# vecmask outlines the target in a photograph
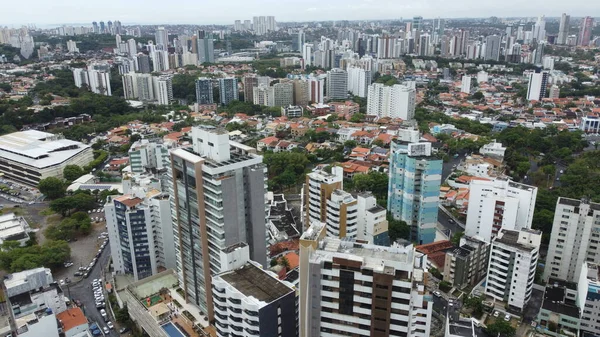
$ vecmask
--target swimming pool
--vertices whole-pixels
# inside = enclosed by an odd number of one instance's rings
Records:
[[[162,325],[162,329],[171,337],[185,337],[185,335],[176,327],[171,323],[166,323],[168,324]]]

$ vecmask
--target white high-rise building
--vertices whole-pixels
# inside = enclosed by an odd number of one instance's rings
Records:
[[[157,93],[157,100],[159,105],[170,105],[173,99],[173,95],[172,76],[168,75],[163,75],[159,77],[155,77],[156,86],[157,90],[156,95]]]
[[[153,71],[156,72],[160,72],[165,71],[169,69],[169,63],[168,52],[164,50],[156,50],[150,53],[153,66]]]
[[[358,228],[357,239],[368,242],[370,244],[385,246],[390,246],[388,231],[389,229],[387,218],[386,219],[387,212],[385,208],[377,205],[377,200],[371,192],[358,193],[357,200],[358,222]]]
[[[381,83],[374,83],[369,86],[367,105],[367,114],[372,115],[376,115],[379,117],[384,117],[399,118],[403,120],[410,120],[414,118],[416,103],[416,90],[410,86],[406,85],[396,84],[392,86],[387,86]]]
[[[338,68],[335,68],[327,72],[327,90],[326,94],[329,99],[346,99],[348,96],[348,75],[346,71]]]
[[[306,175],[306,183],[304,188],[303,201],[304,201],[305,229],[311,222],[326,222],[327,217],[326,206],[328,200],[335,189],[343,190],[343,169],[340,167],[333,167],[331,173],[328,173],[324,171],[315,171]]]
[[[89,81],[88,85],[90,90],[95,93],[107,96],[111,96],[112,94],[110,83],[110,72],[101,70],[88,69],[88,75]]]
[[[79,53],[79,49],[77,46],[76,42],[71,40],[68,40],[67,43],[67,48],[68,52],[73,53]]]
[[[312,65],[312,58],[313,50],[313,46],[314,45],[305,43],[302,47],[302,54],[304,62],[304,65],[307,66]]]
[[[471,89],[471,85],[472,77],[467,75],[463,75],[461,85],[461,92],[464,93],[470,94]]]
[[[466,224],[465,227],[465,235],[473,237],[478,237],[489,244],[501,229],[520,230],[522,227],[527,229],[531,228],[537,193],[537,187],[531,186],[508,180],[502,180],[498,179],[490,181],[486,180],[479,180],[473,179],[469,186],[469,199]]]
[[[137,74],[133,72],[128,72],[130,73],[123,74],[122,78],[124,95],[125,99],[130,99],[128,100],[136,99],[139,97],[138,92],[138,87],[137,80],[138,74]]]
[[[368,93],[369,86],[371,83],[372,78],[371,75],[371,71],[360,68],[351,66],[347,68],[348,76],[348,91],[354,95],[360,97],[367,97]]]
[[[492,243],[491,246],[485,293],[499,301],[506,302],[509,309],[519,311],[523,310],[531,298],[539,254],[539,249],[541,244],[542,232],[528,229],[515,230],[502,229]]]
[[[586,200],[578,200],[560,197],[557,201],[552,229],[544,273],[544,281],[551,277],[573,282],[577,282],[584,261],[592,262],[596,264],[600,264],[600,224],[597,220],[600,216],[600,204],[590,202]]]
[[[300,295],[299,324],[300,337],[321,336],[402,336],[421,337],[430,336],[433,303],[429,301],[428,291],[425,287],[427,260],[427,256],[415,251],[413,245],[388,247],[360,243],[349,239],[344,239],[325,237],[325,226],[317,222],[304,232],[300,240],[300,274],[299,291]]]
[[[538,43],[544,40],[545,38],[546,33],[545,28],[545,16],[540,16],[537,21],[533,28],[533,37]]]
[[[132,38],[132,39],[127,40],[127,51],[130,57],[135,57],[137,54],[137,45],[136,41]]]
[[[80,88],[84,85],[89,85],[89,78],[87,69],[79,68],[73,68],[72,70],[74,78],[74,82],[76,87]]]
[[[148,277],[157,273],[159,268],[175,268],[175,257],[174,240],[169,195],[156,190],[150,191],[140,189],[139,193],[114,197],[110,197],[104,207],[111,248],[111,253],[114,269],[119,273],[133,274],[135,281]]]
[[[138,90],[137,89],[138,96],[139,101],[156,101],[156,90],[154,84],[153,77],[149,74],[137,74],[137,80]]]
[[[541,101],[545,96],[547,88],[549,73],[546,71],[538,71],[529,74],[529,79],[527,95],[527,99],[530,101]]]
[[[559,31],[557,39],[557,44],[561,45],[565,45],[567,43],[567,39],[569,34],[570,22],[570,16],[565,13],[563,13],[561,17],[559,28]]]
[[[264,270],[260,264],[249,260],[248,244],[244,243],[239,243],[220,250],[222,264],[230,269],[213,277],[213,302],[215,310],[215,328],[218,337],[229,336],[242,336],[246,337],[271,336],[278,337],[297,336],[298,331],[297,296],[294,287],[288,282],[279,280],[278,275],[270,271]],[[242,328],[239,323],[243,319],[246,327]]]
[[[168,31],[163,27],[158,27],[157,31],[155,33],[155,41],[156,41],[155,45],[162,45],[164,50],[168,49],[167,48],[169,43],[168,38]]]

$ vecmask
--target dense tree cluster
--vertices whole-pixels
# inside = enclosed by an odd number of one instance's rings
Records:
[[[58,224],[52,224],[47,226],[44,232],[46,238],[52,240],[74,239],[77,235],[88,235],[91,231],[91,220],[89,216],[86,212],[78,212],[73,214],[69,217],[64,219]]]
[[[39,267],[57,268],[62,266],[64,262],[69,260],[71,251],[66,241],[48,241],[41,245],[29,245],[24,247],[20,247],[18,241],[6,241],[2,244],[0,254],[0,269],[12,273]]]
[[[304,178],[305,173],[310,162],[304,153],[296,152],[282,152],[274,153],[269,151],[264,154],[263,161],[268,169],[268,174],[269,178],[268,183],[269,189],[282,190],[287,187],[288,188],[302,182]]]

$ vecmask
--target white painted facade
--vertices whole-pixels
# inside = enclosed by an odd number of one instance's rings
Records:
[[[507,303],[509,307],[521,311],[526,305],[531,297],[538,259],[538,254],[542,236],[540,231],[530,230],[525,229],[521,230],[514,230],[502,229],[492,243],[491,247],[485,293],[499,301]]]
[[[596,263],[600,263],[600,204],[565,198],[560,197],[557,201],[544,274],[545,281],[552,277],[576,283],[580,275],[582,266],[585,261]]]
[[[481,238],[486,242],[491,242],[493,238],[501,228],[514,230],[518,230],[522,228],[531,228],[537,192],[537,187],[527,185],[507,180],[496,179],[491,181],[479,180],[472,180],[469,186],[470,191],[466,225],[465,230],[465,235],[470,236],[477,236]]]

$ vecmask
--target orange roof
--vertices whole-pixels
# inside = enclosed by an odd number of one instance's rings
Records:
[[[421,245],[415,247],[416,250],[427,255],[453,247],[453,243],[448,240],[440,240],[442,241],[437,241],[432,243]]]
[[[124,204],[129,207],[131,207],[135,206],[143,201],[143,200],[137,197],[133,197],[130,195],[125,195],[121,196],[114,199]]]
[[[85,316],[82,311],[79,307],[75,307],[62,312],[56,315],[56,317],[62,324],[63,330],[66,331],[84,324],[87,324],[88,322]]]
[[[115,159],[110,162],[109,165],[114,165],[118,166],[120,165],[127,164],[129,160],[129,158],[124,158],[120,159]]]
[[[357,147],[353,149],[352,150],[353,154],[355,152],[357,153],[368,154],[370,151],[371,150],[367,148]]]
[[[454,190],[451,191],[447,193],[446,193],[445,197],[448,199],[449,199],[457,195],[457,192]]]
[[[173,132],[168,134],[163,137],[165,139],[177,140],[185,135],[181,132]]]
[[[262,139],[262,140],[258,141],[260,142],[268,145],[274,142],[278,142],[280,140],[277,137],[273,136]]]
[[[291,252],[287,254],[286,253],[285,257],[288,261],[289,262],[290,270],[295,268],[299,266],[299,258],[298,254],[294,253],[295,252]]]
[[[456,181],[464,183],[469,183],[473,180],[479,180],[486,181],[490,181],[490,179],[480,177],[468,176],[462,175],[456,179]]]

